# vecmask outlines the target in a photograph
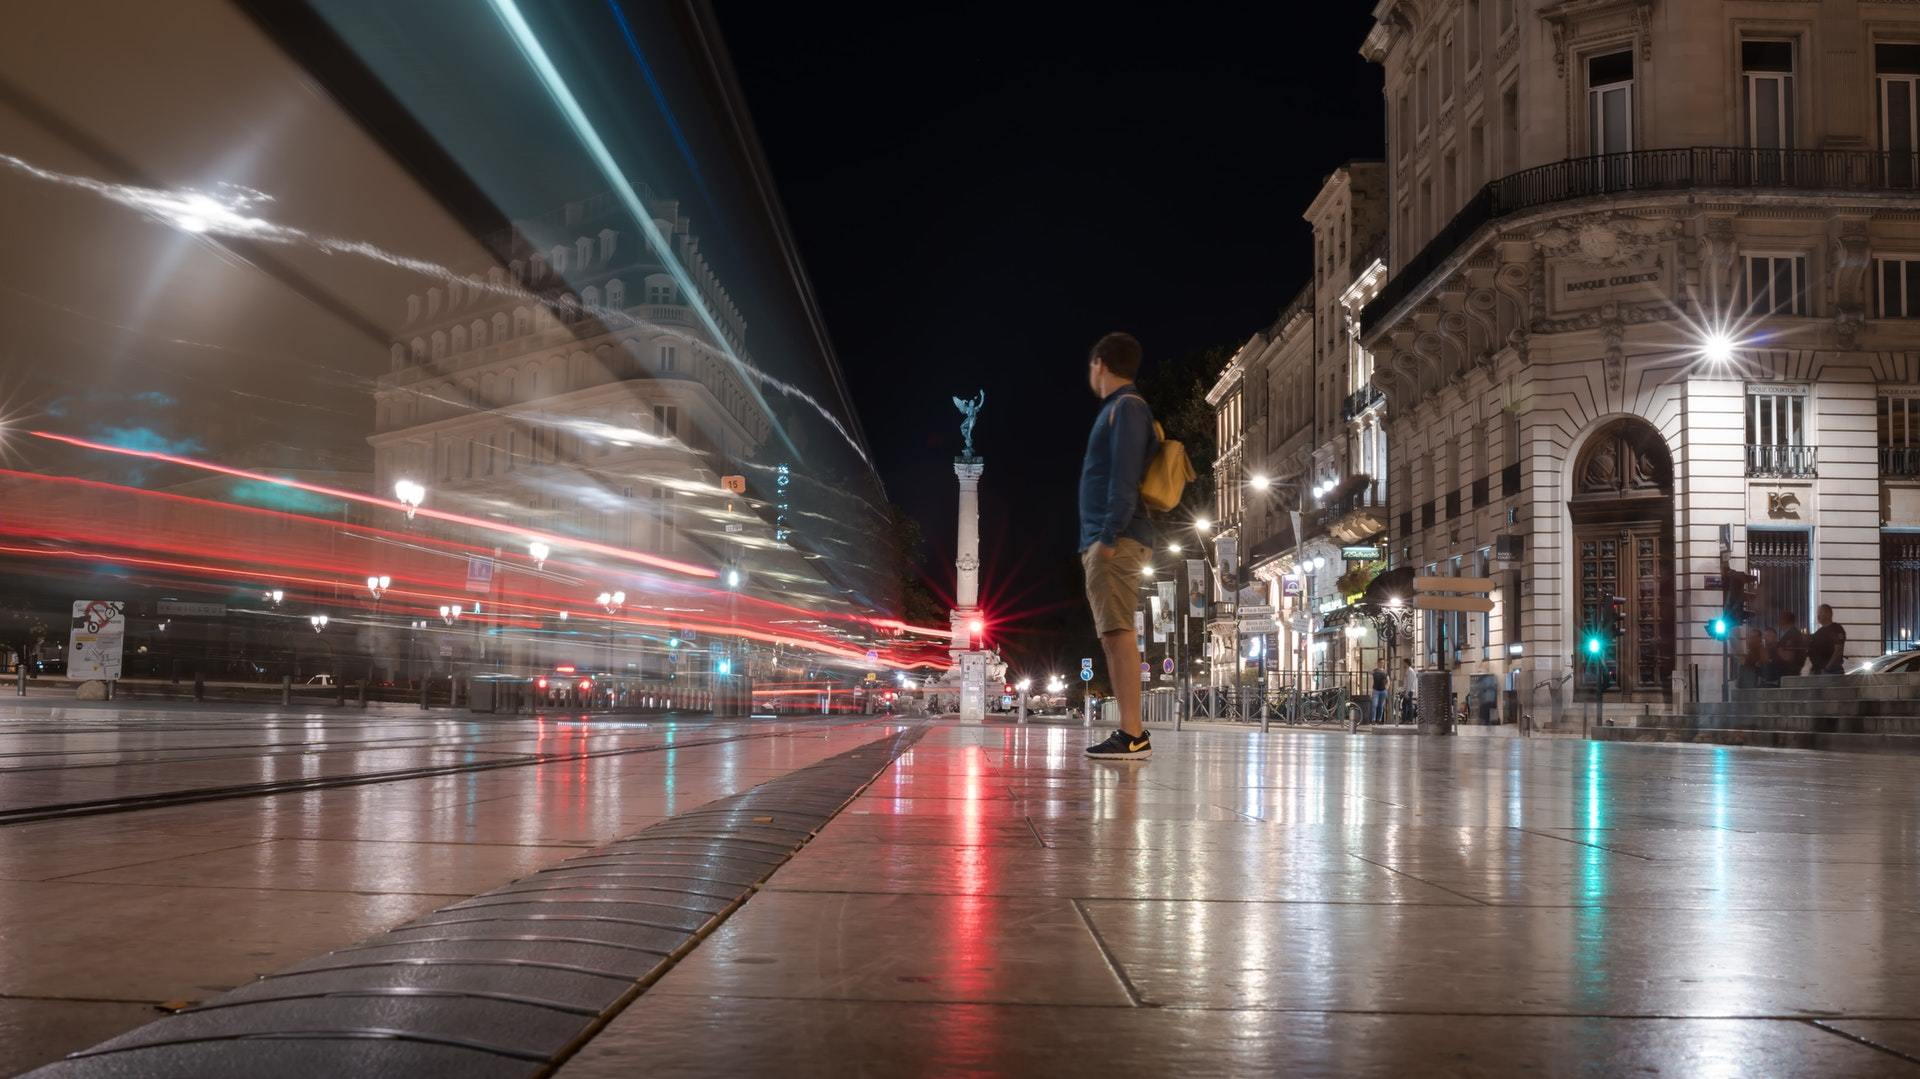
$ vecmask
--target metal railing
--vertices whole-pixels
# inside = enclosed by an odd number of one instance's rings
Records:
[[[1817,475],[1817,447],[1809,445],[1767,444],[1748,444],[1746,448],[1746,474],[1750,477],[1788,478],[1811,477]]]
[[[1568,159],[1514,173],[1489,182],[1417,253],[1406,261],[1362,313],[1363,332],[1369,332],[1486,224],[1508,215],[1546,205],[1599,196],[1712,188],[1844,192],[1920,192],[1920,154],[1849,150],[1692,147],[1635,151]]]
[[[1383,401],[1385,397],[1384,393],[1372,385],[1366,385],[1348,395],[1342,406],[1342,420],[1351,420],[1362,414],[1371,406]]]
[[[1920,446],[1906,446],[1902,447],[1879,447],[1879,472],[1882,477],[1920,478]]]

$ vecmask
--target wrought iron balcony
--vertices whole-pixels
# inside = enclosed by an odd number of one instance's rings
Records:
[[[1747,444],[1747,472],[1748,477],[1783,478],[1813,477],[1817,475],[1817,447],[1809,445],[1765,444]]]
[[[1637,151],[1569,159],[1515,173],[1486,183],[1422,250],[1409,259],[1362,312],[1363,333],[1372,329],[1490,221],[1523,211],[1589,197],[1698,189],[1734,189],[1920,193],[1920,154],[1843,150],[1691,147]]]
[[[1342,406],[1342,420],[1351,420],[1362,414],[1370,407],[1384,400],[1386,395],[1369,383],[1347,396]]]
[[[1899,447],[1880,447],[1879,452],[1879,472],[1882,477],[1911,478],[1920,478],[1920,445]]]

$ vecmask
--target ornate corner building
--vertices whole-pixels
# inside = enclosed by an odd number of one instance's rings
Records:
[[[1617,674],[1631,698],[1676,701],[1694,664],[1707,682],[1719,676],[1723,648],[1703,628],[1720,606],[1722,562],[1758,573],[1762,620],[1831,603],[1855,657],[1908,644],[1920,627],[1920,6],[1886,1],[1764,2],[1757,0],[1382,0],[1362,53],[1385,70],[1389,223],[1388,277],[1358,318],[1392,448],[1386,545],[1391,564],[1425,574],[1493,577],[1492,614],[1429,614],[1416,630],[1419,655],[1520,689],[1569,671],[1575,639],[1621,596],[1627,610]],[[1569,691],[1592,691],[1583,673]]]

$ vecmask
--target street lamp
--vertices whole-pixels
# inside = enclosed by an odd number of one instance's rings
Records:
[[[1174,542],[1169,544],[1168,548],[1169,552],[1176,555],[1181,554],[1183,549],[1181,544],[1178,542]]]
[[[458,604],[451,605],[440,605],[439,614],[445,624],[450,626],[457,622],[462,613],[462,606]]]
[[[406,507],[406,516],[409,521],[413,520],[416,512],[424,500],[426,490],[423,485],[409,479],[401,479],[395,483],[394,490],[396,500]]]
[[[317,613],[309,616],[309,623],[313,630],[316,634],[321,633],[326,627],[330,620],[328,615],[321,613]]]
[[[284,591],[277,589],[263,591],[263,597],[267,603],[277,607],[282,601],[284,597]]]
[[[1199,518],[1194,521],[1194,527],[1197,533],[1203,536],[1209,533],[1212,526],[1210,519],[1204,518]]]
[[[623,591],[603,592],[596,597],[596,602],[605,610],[608,615],[613,615],[624,605],[626,597]]]
[[[528,548],[529,554],[536,566],[536,570],[543,570],[544,564],[551,552],[549,545],[537,540],[529,543]]]
[[[1270,485],[1270,480],[1265,474],[1254,474],[1250,479],[1250,485],[1256,490],[1265,491]]]
[[[390,576],[382,575],[371,575],[366,578],[366,588],[376,602],[380,600],[384,592],[390,588],[392,582]]]

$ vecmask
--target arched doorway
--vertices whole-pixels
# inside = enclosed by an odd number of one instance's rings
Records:
[[[1642,419],[1624,418],[1612,422],[1593,434],[1580,453],[1573,472],[1569,507],[1572,526],[1575,634],[1578,641],[1590,628],[1610,626],[1615,598],[1621,599],[1626,611],[1624,636],[1613,645],[1614,676],[1608,693],[1622,693],[1630,700],[1669,700],[1675,663],[1673,500],[1673,459],[1659,433]],[[1592,697],[1598,689],[1598,671],[1583,662],[1575,682],[1580,696]]]

